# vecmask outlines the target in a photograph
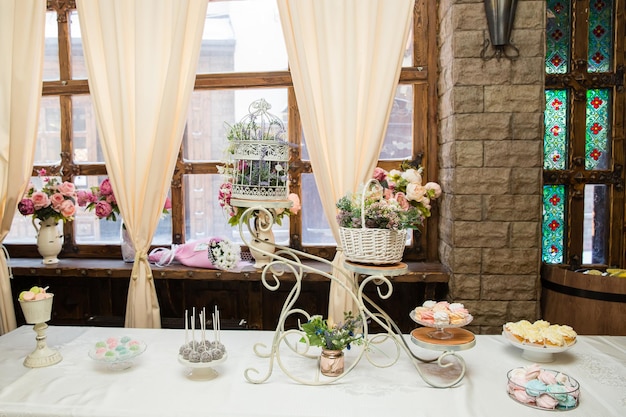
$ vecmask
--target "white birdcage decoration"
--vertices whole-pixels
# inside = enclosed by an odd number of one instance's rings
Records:
[[[281,120],[267,111],[272,107],[265,99],[260,99],[250,103],[249,112],[241,121],[230,126],[227,137],[231,144],[230,150],[232,154],[232,198],[254,200],[283,200],[288,198],[288,175],[289,147],[284,126]]]

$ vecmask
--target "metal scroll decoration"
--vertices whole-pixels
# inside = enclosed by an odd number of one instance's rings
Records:
[[[295,283],[288,293],[281,309],[271,346],[258,342],[252,347],[256,357],[268,360],[267,368],[263,373],[254,367],[247,368],[244,373],[246,380],[252,383],[264,383],[271,377],[275,366],[279,367],[286,376],[299,383],[309,385],[325,385],[335,383],[350,373],[364,357],[375,367],[384,368],[391,367],[399,360],[402,350],[406,353],[420,376],[425,382],[434,387],[441,388],[451,387],[457,384],[463,379],[465,372],[465,361],[453,351],[447,351],[433,359],[423,359],[414,354],[397,325],[381,307],[365,294],[365,289],[375,284],[378,297],[382,300],[389,298],[394,290],[390,279],[382,275],[365,276],[359,283],[343,284],[354,282],[350,279],[342,280],[322,270],[312,267],[310,262],[302,262],[305,260],[324,265],[332,272],[332,263],[325,259],[274,243],[274,250],[262,252],[272,259],[262,270],[261,281],[265,288],[271,291],[277,291],[281,284],[281,276],[288,273],[295,277]],[[341,375],[331,378],[320,377],[319,368],[312,377],[302,370],[307,367],[297,366],[303,361],[319,361],[319,355],[310,345],[301,328],[287,329],[286,324],[288,319],[298,318],[300,323],[308,321],[312,316],[306,311],[295,306],[308,273],[324,277],[339,284],[353,300],[363,321],[363,330],[364,344],[353,347],[353,351],[358,349],[358,353]],[[239,231],[245,245],[249,243],[244,232],[245,228],[254,239],[254,217],[260,215],[274,217],[276,210],[260,206],[247,208],[239,225]],[[448,368],[456,363],[459,365],[459,374],[446,384],[432,380],[422,368],[424,363],[435,363],[442,368]],[[383,362],[370,353],[378,350],[377,346],[390,342],[393,354],[385,357]],[[370,335],[368,321],[376,322],[385,332]],[[348,271],[341,271],[347,278]]]

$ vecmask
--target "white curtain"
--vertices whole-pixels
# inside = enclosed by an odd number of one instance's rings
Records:
[[[147,253],[160,217],[181,143],[190,96],[193,88],[206,14],[208,0],[78,0],[77,5],[91,92],[107,170],[124,222],[136,251],[129,289],[125,322],[126,327],[161,327],[160,311]]]
[[[403,53],[412,19],[414,0],[277,0],[289,59],[290,69],[312,167],[326,216],[331,226],[335,239],[339,242],[339,229],[335,220],[337,200],[347,193],[356,191],[373,173],[384,139],[387,122],[389,118],[400,73]],[[328,316],[337,321],[343,319],[343,312],[355,309],[351,299],[334,281],[331,285]],[[337,269],[343,269],[344,254],[339,249],[334,260],[333,274],[338,277]],[[354,282],[343,282],[348,286],[353,286]]]
[[[41,0],[1,0],[0,5],[0,56],[2,60],[0,67],[0,242],[4,241],[10,229],[17,206],[29,182],[32,170],[37,131],[42,88],[42,81],[46,3]],[[13,297],[11,290],[9,269],[4,251],[0,249],[0,335],[13,330],[16,326]]]

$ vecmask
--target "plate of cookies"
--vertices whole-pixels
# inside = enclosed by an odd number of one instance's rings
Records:
[[[527,320],[521,320],[516,322],[509,322],[503,325],[503,336],[515,347],[522,349],[522,357],[533,362],[552,362],[554,358],[553,354],[563,352],[569,349],[577,343],[577,333],[568,325],[551,324],[550,322],[543,320],[538,320],[532,323]]]

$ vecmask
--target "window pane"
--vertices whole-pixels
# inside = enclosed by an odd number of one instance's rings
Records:
[[[45,81],[60,80],[60,74],[58,42],[58,32],[57,15],[55,11],[46,13],[45,29],[43,79]]]
[[[116,221],[101,219],[97,217],[94,210],[89,210],[85,207],[80,207],[75,214],[74,226],[75,240],[77,244],[120,244],[121,240],[121,234],[122,220],[121,215],[116,217]],[[171,236],[172,236],[171,213],[162,215],[152,240],[152,244],[159,245],[170,245],[172,241]],[[91,188],[99,186],[107,176],[76,176],[74,182],[77,190],[91,190]]]
[[[301,180],[302,188],[302,204],[303,208],[301,212],[302,216],[302,241],[303,245],[337,245],[324,212],[319,194],[314,178],[313,174],[302,174]]]
[[[41,101],[39,124],[34,163],[40,165],[51,165],[60,163],[61,143],[60,135],[61,133],[61,116],[60,101],[58,96],[53,96],[49,97],[43,97]]]
[[[74,161],[81,163],[104,163],[104,158],[97,130],[96,121],[96,117],[90,95],[74,95],[72,98],[72,121],[74,144]]]
[[[610,98],[610,94],[608,89],[587,90],[586,121],[586,156],[585,167],[588,171],[597,169],[602,170],[609,168],[610,149],[609,138],[609,132],[610,126],[609,122]]]
[[[205,24],[197,73],[248,72],[287,70],[287,55],[277,7],[275,0],[238,0],[233,1],[209,2]]]
[[[413,29],[414,25],[414,21],[412,18],[411,21],[408,37],[403,56],[403,60],[402,65],[404,67],[413,67],[413,60],[414,38],[414,34]]]
[[[544,124],[545,128],[544,137],[544,169],[551,170],[562,170],[566,169],[567,159],[567,142],[568,138],[567,123],[569,110],[568,109],[568,99],[567,90],[546,90],[545,93],[546,102],[544,114]]]
[[[378,159],[387,159],[394,160],[411,159],[413,148],[413,88],[411,85],[399,85],[397,88],[386,132],[385,140]],[[302,160],[310,160],[306,144],[306,140],[303,133],[302,142]]]
[[[399,85],[396,90],[396,93],[387,128],[385,138],[379,159],[390,159],[394,160],[401,159],[410,159],[412,154],[413,136],[413,89],[412,85]]]
[[[570,56],[571,33],[570,12],[570,2],[561,0],[547,0],[547,11],[546,46],[546,60],[545,65],[547,74],[563,74],[568,71]]]
[[[563,263],[564,256],[565,218],[565,186],[559,185],[551,185],[549,186],[544,186],[543,193],[543,209],[542,232],[542,256],[543,262],[554,264]]]
[[[190,161],[226,160],[225,152],[229,144],[226,138],[227,124],[231,125],[239,121],[250,112],[249,106],[253,101],[263,98],[272,106],[269,112],[282,119],[286,128],[288,124],[287,115],[287,88],[277,89],[223,90],[196,90],[192,94],[187,121],[187,132],[183,139],[184,147],[184,159]]]
[[[606,264],[607,256],[607,245],[610,232],[609,229],[609,188],[605,185],[585,185],[584,202],[584,219],[583,242],[583,264]]]
[[[195,174],[184,176],[184,184],[186,229],[185,233],[187,242],[215,237],[221,237],[243,244],[238,227],[229,225],[227,215],[220,206],[217,198],[219,188],[223,181],[222,175],[213,174]],[[288,246],[289,238],[289,218],[283,218],[281,227],[275,224],[272,229],[274,233],[276,243]],[[244,234],[249,240],[249,232]]]
[[[71,55],[72,79],[87,79],[87,72],[84,57],[83,48],[80,30],[79,16],[77,11],[72,11],[69,18],[70,20]]]
[[[609,72],[611,68],[613,53],[613,0],[591,0],[589,9],[588,28],[588,72],[593,73]]]

